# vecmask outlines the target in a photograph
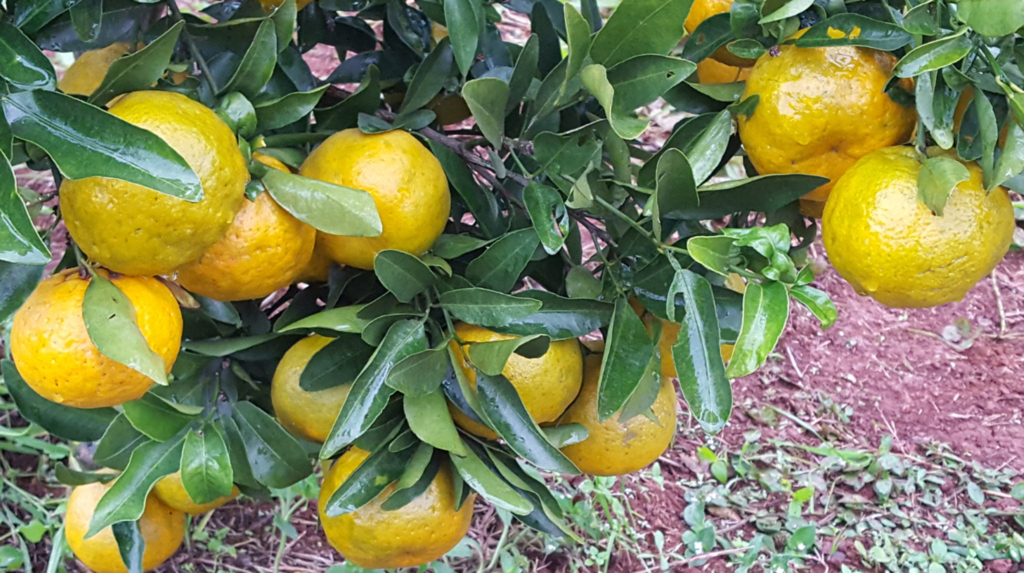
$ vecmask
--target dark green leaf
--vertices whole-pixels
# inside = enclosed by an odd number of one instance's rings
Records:
[[[101,26],[103,15],[103,0],[83,0],[71,6],[68,13],[76,33],[81,40],[87,42],[93,42],[97,40],[101,31]]]
[[[960,0],[957,4],[957,16],[981,35],[993,37],[1008,36],[1024,26],[1024,0],[1000,0],[996,1],[972,0]]]
[[[82,101],[60,93],[37,90],[0,96],[4,112],[16,137],[35,143],[47,152],[67,179],[81,179],[95,176],[110,177],[138,184],[192,202],[202,199],[202,186],[197,176],[182,157],[156,134],[131,124]]]
[[[819,47],[843,45],[863,46],[886,51],[894,51],[907,45],[914,39],[912,35],[894,24],[873,19],[863,15],[851,13],[844,13],[835,15],[813,26],[795,42],[798,47]]]
[[[370,65],[362,79],[360,85],[353,94],[332,107],[315,110],[316,122],[315,126],[318,131],[330,132],[355,127],[360,114],[372,114],[380,107],[381,92],[378,66]]]
[[[440,306],[458,319],[471,324],[487,327],[499,327],[518,320],[523,320],[541,309],[542,305],[540,301],[527,298],[517,297],[486,289],[476,288],[450,290],[440,295]]]
[[[481,31],[482,7],[477,0],[443,0],[443,6],[445,19],[454,52],[454,56],[461,74],[466,77],[475,60]]]
[[[828,182],[826,178],[799,174],[775,174],[722,182],[708,185],[698,188],[699,208],[680,214],[680,218],[687,220],[707,220],[720,218],[728,214],[743,210],[748,211],[767,212],[774,211]]]
[[[231,420],[237,425],[254,478],[264,485],[273,488],[284,488],[300,481],[311,473],[312,467],[300,443],[268,414],[250,402],[237,402]]]
[[[323,447],[320,458],[327,459],[348,445],[368,429],[384,410],[394,390],[385,383],[394,365],[407,356],[426,348],[426,340],[422,321],[404,320],[393,323],[381,343],[355,381],[336,422]]]
[[[575,176],[581,172],[589,165],[593,163],[595,157],[601,152],[601,142],[595,136],[592,130],[582,130],[562,135],[544,131],[535,138],[535,157],[540,163],[539,170],[555,175]]]
[[[298,219],[326,233],[338,235],[372,237],[381,235],[382,225],[373,198],[368,192],[284,172],[269,168],[261,180],[276,202]]]
[[[325,86],[313,90],[304,92],[293,92],[281,97],[255,106],[255,111],[257,119],[258,130],[262,132],[281,128],[291,124],[307,116],[315,107],[325,91],[329,86]]]
[[[15,87],[22,90],[45,89],[53,89],[56,84],[56,75],[52,65],[46,56],[24,32],[9,22],[0,20],[0,77]]]
[[[589,432],[585,426],[577,423],[572,423],[568,424],[561,424],[556,426],[546,427],[542,428],[548,441],[557,448],[562,448],[566,446],[584,441],[589,436]]]
[[[918,199],[937,215],[941,216],[948,198],[959,183],[970,179],[970,174],[967,168],[957,160],[946,157],[933,157],[925,160],[918,175]]]
[[[471,80],[462,87],[462,94],[474,117],[478,126],[483,134],[495,149],[499,149],[503,146],[505,109],[509,98],[509,84],[498,78],[489,77]]]
[[[378,253],[374,260],[374,271],[382,285],[394,294],[400,302],[407,303],[431,287],[435,281],[435,277],[430,268],[417,257],[401,251],[388,249]]]
[[[419,439],[436,448],[447,451],[459,456],[466,456],[466,449],[452,420],[443,391],[438,387],[431,392],[417,396],[404,396],[403,401],[404,413],[409,426]]]
[[[419,66],[409,85],[400,109],[400,114],[407,114],[424,107],[441,91],[452,71],[454,63],[453,49],[447,38],[441,41],[428,55]]]
[[[670,218],[676,215],[698,207],[699,203],[694,175],[689,162],[681,150],[669,148],[658,160],[656,177],[657,203],[661,216]]]
[[[732,129],[732,120],[731,113],[726,109],[717,114],[708,126],[697,139],[685,147],[684,152],[690,160],[694,181],[701,184],[712,175],[721,161],[727,148]],[[703,204],[703,196],[699,194],[699,198]]]
[[[539,50],[540,43],[537,34],[531,34],[523,48],[516,62],[515,68],[509,81],[509,93],[505,111],[505,116],[517,108],[528,91],[533,79],[538,72]]]
[[[194,420],[195,416],[183,414],[162,399],[150,394],[145,394],[141,399],[127,402],[122,405],[125,416],[137,430],[157,441],[165,441],[171,439]]]
[[[790,293],[794,299],[801,303],[806,307],[820,320],[822,328],[829,328],[834,324],[837,318],[837,311],[835,306],[828,294],[818,289],[805,285],[791,287]]]
[[[623,423],[637,416],[649,414],[653,405],[657,399],[662,385],[662,356],[660,348],[660,344],[656,344],[652,355],[646,369],[635,390],[619,412],[618,421]],[[661,321],[653,321],[651,334],[653,340],[660,340],[663,327]],[[670,294],[675,298],[675,289]]]
[[[548,186],[532,182],[523,190],[523,201],[530,216],[537,234],[546,252],[552,255],[560,251],[568,233],[569,218],[561,195],[554,189]]]
[[[261,489],[265,487],[257,481],[253,474],[252,468],[248,458],[248,453],[246,444],[236,423],[229,417],[221,417],[214,421],[224,436],[228,451],[235,483],[245,486],[249,489]]]
[[[121,560],[129,573],[143,573],[143,559],[146,543],[140,528],[138,521],[125,521],[116,523],[111,527],[117,545]]]
[[[548,441],[544,433],[527,411],[514,386],[502,375],[493,376],[482,373],[477,376],[477,390],[478,400],[483,413],[492,424],[495,430],[507,443],[511,449],[541,469],[565,474],[578,475],[580,472],[570,460]]]
[[[365,343],[360,337],[353,334],[343,334],[315,353],[306,365],[300,376],[300,387],[307,392],[315,392],[325,390],[353,382],[364,367],[374,352],[374,348]]]
[[[358,317],[359,312],[363,310],[366,305],[349,306],[325,310],[294,322],[280,329],[281,332],[302,329],[328,329],[343,333],[361,333],[368,321]]]
[[[610,303],[593,300],[565,298],[549,292],[536,290],[518,292],[515,296],[539,301],[544,304],[540,309],[523,317],[510,318],[499,324],[486,325],[502,333],[523,336],[535,334],[545,334],[555,341],[576,338],[589,334],[609,324],[612,316],[613,307]]]
[[[270,17],[275,26],[276,44],[278,53],[284,51],[290,44],[295,33],[297,17],[297,9],[296,2],[292,0],[285,0],[274,10]],[[299,89],[305,89],[298,85]]]
[[[125,416],[121,414],[114,418],[100,438],[93,456],[93,461],[100,466],[123,471],[127,466],[132,452],[139,446],[150,441],[148,437],[135,429]],[[92,413],[96,410],[88,410]]]
[[[677,341],[672,348],[673,360],[684,397],[691,411],[706,432],[715,433],[723,429],[731,414],[733,402],[730,382],[726,376],[720,348],[719,325],[711,284],[703,277],[684,269],[677,272],[675,280],[684,299],[686,311]]]
[[[1012,115],[1007,118],[1006,126],[1007,132],[1006,140],[994,171],[989,189],[990,191],[1007,180],[1021,173],[1024,168],[1024,132],[1019,121]]]
[[[90,280],[83,302],[82,315],[90,338],[101,354],[146,376],[161,385],[167,385],[166,368],[163,359],[151,349],[135,320],[135,308],[125,294],[112,282],[97,271]]]
[[[974,46],[966,27],[961,32],[925,44],[912,49],[900,59],[893,72],[896,77],[905,78],[914,77],[925,72],[935,70],[954,64],[968,55]]]
[[[278,338],[277,333],[231,338],[221,338],[205,340],[183,342],[183,348],[202,355],[219,357],[223,357],[255,347]]]
[[[171,59],[178,38],[184,27],[184,22],[177,22],[158,38],[141,50],[118,59],[111,64],[101,84],[89,98],[89,102],[99,106],[105,105],[116,96],[129,92],[148,89],[163,75]]]
[[[463,160],[450,149],[442,144],[433,140],[429,140],[428,145],[441,164],[453,188],[468,208],[481,227],[487,237],[497,237],[505,232],[507,225],[502,222],[497,203],[494,194],[481,188],[475,179],[472,173]]]
[[[431,250],[433,254],[444,259],[453,259],[473,251],[484,247],[494,241],[490,240],[477,238],[467,234],[451,235],[453,234],[442,234],[435,242]]]
[[[418,446],[409,459],[409,461],[395,485],[395,492],[412,487],[418,482],[420,477],[424,474],[434,457],[434,448],[428,444],[419,441]]]
[[[617,6],[605,25],[594,39],[590,53],[594,62],[610,67],[639,54],[666,54],[679,43],[683,35],[683,24],[691,8],[692,0],[625,0]]]
[[[927,36],[934,36],[939,34],[941,28],[938,20],[939,2],[928,1],[920,4],[912,8],[903,15],[901,24],[906,33]]]
[[[435,391],[442,383],[450,367],[450,362],[448,356],[447,344],[443,344],[435,348],[422,351],[408,356],[395,364],[386,381],[389,386],[401,392],[408,397],[418,397]]]
[[[533,227],[508,233],[487,248],[484,253],[475,259],[467,266],[465,277],[480,287],[506,293],[513,289],[540,243],[539,237]]]
[[[701,21],[687,39],[681,55],[684,59],[694,62],[699,62],[709,57],[717,50],[724,46],[730,41],[735,39],[734,31],[730,25],[730,17],[729,13],[713,15]]]
[[[374,499],[389,485],[399,478],[403,471],[406,462],[404,454],[392,452],[386,448],[382,448],[373,453],[354,470],[330,497],[325,507],[325,512],[328,517],[335,517],[353,512]]]
[[[508,360],[513,353],[529,358],[538,358],[544,355],[550,346],[550,336],[539,334],[489,342],[470,342],[469,347],[469,357],[473,364],[483,373],[494,376],[501,374]]]
[[[695,71],[697,65],[687,60],[666,56],[650,54],[646,54],[633,57],[609,69],[606,77],[616,91],[615,105],[619,111],[633,110],[652,103]]]
[[[419,470],[415,482],[400,489],[397,484],[395,490],[380,506],[385,511],[393,511],[401,508],[410,503],[429,489],[437,475],[443,461],[443,455],[433,455],[433,449],[425,444],[420,445],[429,448],[431,455],[426,458],[428,466],[416,468],[411,461],[399,478],[399,482],[409,474],[410,468]]]
[[[45,267],[41,265],[33,265],[17,264],[0,261],[0,322],[4,322],[18,310],[31,294],[41,280]]]
[[[471,448],[467,448],[467,455],[463,457],[451,455],[450,459],[459,474],[468,485],[485,499],[497,508],[503,509],[517,515],[527,515],[535,508],[532,503],[514,490],[510,485],[492,471]]]
[[[118,477],[116,473],[78,471],[69,469],[63,462],[58,462],[54,468],[54,474],[57,480],[63,485],[74,486],[86,485],[92,483],[108,483]]]
[[[0,151],[0,261],[14,263],[21,265],[45,265],[51,258],[50,252],[39,236],[34,227],[33,222],[21,197],[18,193],[15,175],[7,158]]]
[[[606,336],[607,345],[602,358],[601,373],[598,394],[598,415],[601,422],[605,421],[621,409],[635,390],[646,370],[655,347],[640,318],[632,309],[624,297],[618,297],[615,302],[613,317]]]
[[[747,284],[743,299],[743,317],[742,328],[726,372],[728,378],[735,378],[747,375],[753,372],[764,363],[768,355],[775,346],[785,327],[789,313],[789,296],[784,284],[775,281],[763,283],[752,281]]]
[[[187,433],[184,444],[180,470],[183,487],[191,500],[198,504],[210,503],[222,497],[229,496],[232,492],[234,477],[227,445],[219,428],[211,423],[206,423],[199,432],[194,431]]]
[[[88,442],[100,439],[118,414],[113,408],[82,409],[69,407],[49,401],[38,394],[23,380],[14,363],[9,360],[1,360],[0,366],[5,386],[13,399],[20,415],[27,420],[38,425],[54,435],[67,440]]]
[[[226,93],[236,91],[251,99],[255,97],[269,82],[276,65],[278,49],[276,28],[272,19],[267,19],[262,22],[248,46],[245,54],[230,80],[220,89],[220,93]]]
[[[130,460],[125,470],[114,484],[101,498],[95,510],[85,537],[89,538],[115,523],[138,520],[142,516],[147,496],[156,481],[179,470],[184,439],[187,430],[183,430],[176,437],[164,442],[152,441],[141,445],[132,452]]]

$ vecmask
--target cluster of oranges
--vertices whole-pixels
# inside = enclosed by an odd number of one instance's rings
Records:
[[[894,101],[885,91],[897,61],[893,54],[869,48],[848,46],[806,48],[785,44],[755,60],[743,60],[723,47],[697,65],[698,80],[704,83],[746,82],[742,98],[758,96],[759,101],[752,115],[738,117],[739,135],[749,160],[761,175],[799,173],[827,177],[830,181],[800,200],[805,215],[822,218],[823,241],[834,267],[858,292],[892,307],[929,307],[956,301],[993,269],[1006,253],[1013,237],[1014,219],[1010,197],[1002,186],[986,192],[978,163],[961,161],[954,151],[931,150],[921,153],[908,145],[917,124],[917,111]],[[932,212],[918,197],[918,177],[925,157],[945,156],[965,164],[971,178],[956,185],[941,215]],[[730,11],[732,0],[696,0],[685,26],[691,33],[705,18]],[[973,92],[963,91],[955,119],[962,118]],[[900,88],[913,89],[909,80],[899,81]],[[795,33],[792,39],[801,37],[806,29]]]

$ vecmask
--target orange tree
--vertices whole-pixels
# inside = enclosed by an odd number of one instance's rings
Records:
[[[319,505],[341,551],[376,527],[404,543],[357,551],[373,566],[410,565],[442,555],[467,528],[466,507],[478,496],[546,534],[574,536],[538,470],[573,474],[583,467],[636,467],[657,459],[671,430],[675,376],[692,417],[709,433],[721,431],[733,410],[730,380],[756,371],[774,348],[796,299],[829,327],[837,313],[804,261],[823,211],[826,244],[841,274],[862,292],[894,306],[927,306],[956,300],[997,263],[1009,246],[1014,224],[1007,190],[1024,188],[1024,87],[1021,0],[896,1],[774,0],[623,0],[604,21],[595,1],[516,0],[500,4],[476,0],[348,0],[224,2],[186,13],[174,2],[7,0],[0,15],[0,317],[4,329],[3,382],[22,416],[61,439],[97,443],[93,463],[116,473],[58,466],[58,480],[90,489],[76,506],[76,548],[113,539],[131,570],[152,566],[144,541],[159,538],[161,560],[176,546],[144,524],[151,490],[166,511],[203,511],[241,493],[259,497],[309,476],[318,461],[346,456]],[[660,148],[638,142],[650,123],[639,110],[658,101],[685,113]],[[409,509],[443,503],[447,538],[432,545],[401,536],[427,526]],[[528,15],[531,33],[524,42],[507,42],[498,27],[509,10]],[[341,60],[324,80],[316,78],[302,55],[325,45]],[[18,166],[50,174],[59,193],[24,189],[14,177]],[[627,440],[604,440],[586,455],[589,427],[601,436],[650,435],[657,439],[632,449]],[[43,50],[81,55],[61,83]],[[584,360],[577,339],[601,331],[604,352]],[[55,246],[65,249],[52,278],[42,279]],[[585,387],[570,417],[559,415]],[[726,164],[747,175],[724,179]],[[698,63],[716,80],[698,81]]]

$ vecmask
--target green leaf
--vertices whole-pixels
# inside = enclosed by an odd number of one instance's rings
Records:
[[[602,281],[593,276],[593,271],[586,267],[581,265],[577,265],[570,268],[566,276],[565,282],[566,292],[570,298],[598,299],[602,293],[603,287]]]
[[[53,67],[48,58],[24,32],[14,25],[6,21],[0,21],[0,77],[16,88],[23,90],[46,89],[54,89],[56,82],[56,75]]]
[[[813,0],[786,0],[781,6],[770,13],[761,18],[757,23],[762,25],[796,16],[808,9],[814,4]]]
[[[321,459],[327,459],[351,443],[368,429],[384,410],[394,390],[385,383],[394,365],[407,356],[426,348],[426,339],[422,322],[411,320],[400,320],[391,326],[381,343],[355,381],[336,422],[324,444],[321,454]]]
[[[894,24],[873,19],[863,15],[851,13],[842,13],[833,16],[813,26],[794,43],[799,47],[821,47],[846,45],[868,47],[885,51],[895,51],[913,42],[913,35]]]
[[[123,414],[116,417],[109,425],[97,444],[93,457],[93,461],[100,466],[123,471],[128,465],[132,452],[141,445],[151,441],[148,437],[136,430]]]
[[[482,8],[477,0],[443,0],[443,8],[452,48],[460,73],[464,76],[468,75],[469,71],[475,60],[481,32]]]
[[[63,462],[59,462],[54,467],[54,474],[56,478],[62,485],[75,486],[85,485],[93,483],[108,483],[119,477],[114,473],[105,473],[70,470]]]
[[[465,273],[465,277],[480,287],[496,291],[505,292],[512,290],[540,243],[540,239],[533,227],[510,232],[488,247],[484,253],[469,263]]]
[[[138,521],[125,521],[113,524],[112,531],[122,561],[129,573],[143,573],[143,556],[146,544]]]
[[[567,50],[565,76],[559,90],[559,101],[565,101],[566,97],[572,95],[573,87],[573,81],[581,71],[589,55],[592,40],[590,24],[586,21],[576,8],[569,3],[564,3],[563,8],[563,14],[566,28]]]
[[[518,107],[527,93],[534,77],[537,73],[540,52],[539,48],[540,44],[537,34],[531,34],[523,48],[518,58],[509,82],[509,93],[505,111],[506,116]]]
[[[443,391],[438,387],[431,392],[417,396],[404,396],[403,401],[404,413],[409,426],[418,438],[424,442],[436,448],[447,451],[459,456],[466,456],[466,449],[452,420]]]
[[[482,288],[467,288],[453,290],[442,293],[440,297],[441,307],[458,319],[471,324],[487,327],[496,327],[505,325],[512,321],[521,320],[540,310],[542,306],[540,301],[527,298],[517,297]]]
[[[574,423],[562,424],[556,426],[546,427],[542,428],[548,441],[557,448],[562,448],[566,446],[581,442],[587,439],[589,432],[586,427],[581,424]]]
[[[39,236],[34,227],[33,222],[23,201],[17,190],[15,175],[6,156],[0,151],[0,204],[0,260],[21,265],[45,265],[51,258],[50,252]]]
[[[278,53],[283,52],[290,44],[296,28],[297,10],[296,2],[292,0],[284,0],[273,12],[270,17],[275,26],[276,44]]]
[[[732,120],[731,113],[727,110],[723,110],[716,115],[700,136],[684,148],[687,158],[692,158],[691,165],[694,181],[700,183],[708,179],[715,171],[722,159],[726,150],[732,130]],[[703,196],[698,195],[699,199],[703,200]]]
[[[470,342],[469,347],[469,356],[471,361],[481,372],[493,376],[501,374],[508,360],[513,353],[529,358],[538,358],[544,355],[550,346],[550,336],[539,334],[489,342]]]
[[[557,134],[549,132],[540,133],[534,140],[535,150],[534,158],[539,162],[539,170],[554,175],[574,176],[581,172],[594,162],[595,157],[599,155],[601,150],[601,142],[595,136],[592,130],[587,129],[563,134]]]
[[[184,22],[178,22],[172,26],[163,34],[143,49],[115,60],[108,69],[101,84],[89,98],[89,102],[95,105],[102,106],[118,95],[134,91],[149,89],[156,81],[162,77],[170,62],[178,38],[184,27]]]
[[[190,351],[207,356],[224,357],[249,349],[279,338],[275,332],[261,335],[245,336],[234,338],[221,338],[195,341],[187,340],[183,342],[183,348]]]
[[[443,461],[443,455],[433,455],[433,448],[421,442],[421,448],[429,449],[418,449],[416,453],[423,451],[429,451],[430,455],[426,457],[427,467],[414,466],[415,456],[400,477],[396,488],[388,498],[382,502],[381,507],[384,511],[393,511],[401,508],[410,503],[429,489],[437,475]],[[416,471],[415,481],[408,486],[400,487],[403,478],[410,474],[410,470]]]
[[[560,251],[568,234],[569,218],[561,194],[553,188],[532,181],[523,191],[523,202],[532,221],[535,230],[545,251],[552,256]]]
[[[467,456],[450,456],[451,463],[455,466],[458,473],[469,486],[494,506],[520,516],[529,514],[534,508],[532,503],[513,489],[510,485],[491,470],[471,448],[467,448]]]
[[[631,140],[640,136],[651,122],[647,119],[637,117],[632,111],[625,111],[617,104],[615,88],[609,80],[606,68],[598,63],[586,67],[581,74],[582,82],[605,110],[609,122],[615,133],[625,140]]]
[[[192,202],[199,201],[203,196],[201,182],[186,161],[157,135],[127,122],[73,97],[56,92],[37,90],[0,96],[3,110],[15,136],[38,145],[48,153],[66,178],[75,180],[96,176],[116,178],[137,184]]]
[[[734,251],[735,238],[719,235],[690,236],[686,244],[687,254],[697,262],[708,269],[724,276],[728,276],[732,270],[732,258],[739,253]]]
[[[433,254],[444,259],[454,259],[473,251],[484,247],[493,242],[493,240],[477,238],[467,234],[451,235],[453,234],[442,234],[435,242],[431,250]]]
[[[273,418],[254,404],[247,402],[237,402],[231,419],[237,426],[253,476],[260,483],[272,488],[284,488],[292,485],[311,474],[312,467],[302,445]]]
[[[649,414],[653,405],[656,401],[662,387],[662,357],[660,345],[655,345],[654,350],[646,369],[635,390],[619,412],[618,421],[623,423],[637,416]],[[660,340],[663,327],[661,321],[654,321],[651,332],[652,340]]]
[[[428,444],[420,442],[410,458],[408,463],[405,469],[395,485],[395,492],[412,487],[418,482],[420,477],[424,474],[434,458],[434,448]]]
[[[918,175],[918,199],[937,215],[942,216],[946,202],[958,184],[970,179],[970,174],[966,166],[954,159],[946,157],[933,157],[925,160]]]
[[[100,35],[103,15],[103,0],[83,0],[71,6],[68,12],[73,28],[80,39],[86,42],[94,42],[98,40]]]
[[[142,374],[161,385],[167,385],[167,371],[163,359],[151,349],[136,322],[136,311],[130,300],[114,283],[98,272],[94,272],[86,290],[83,302],[82,315],[90,338],[101,354]]]
[[[229,452],[223,435],[218,427],[211,423],[205,423],[200,432],[192,431],[186,435],[182,453],[180,473],[183,486],[190,499],[198,504],[205,504],[230,495],[232,491],[234,478]]]
[[[354,382],[374,352],[374,348],[363,341],[360,337],[353,334],[343,334],[316,352],[308,362],[300,375],[300,387],[307,392],[315,392],[325,390]]]
[[[546,334],[553,340],[562,340],[579,337],[593,332],[609,324],[612,318],[613,305],[603,301],[565,298],[549,292],[536,290],[518,292],[515,296],[542,302],[543,306],[538,310],[523,317],[510,318],[499,324],[486,325],[501,333],[522,336],[537,334]]]
[[[1012,35],[1016,31],[1024,26],[1024,0],[1001,0],[995,1],[973,0],[960,0],[957,4],[957,17],[983,36],[995,37]]]
[[[313,112],[316,119],[315,127],[318,131],[328,132],[338,131],[356,126],[360,114],[372,114],[380,107],[381,91],[379,79],[379,68],[375,65],[370,65],[358,88],[351,95],[332,107],[317,109]]]
[[[121,406],[126,417],[136,429],[154,440],[163,442],[171,439],[194,420],[197,416],[184,414],[166,402],[151,394],[146,394],[141,399],[127,402]]]
[[[453,49],[449,41],[446,37],[432,50],[418,67],[408,87],[400,108],[400,114],[407,114],[424,107],[443,89],[445,83],[451,74],[454,63]]]
[[[643,54],[629,59],[609,69],[607,73],[607,79],[615,89],[616,97],[615,105],[622,111],[630,111],[652,103],[693,73],[697,65],[690,61],[678,58],[654,54]]]
[[[502,220],[496,200],[493,193],[483,190],[476,181],[472,172],[463,160],[445,145],[433,140],[428,140],[428,145],[441,164],[453,188],[474,216],[487,237],[498,237],[505,232],[507,225]]]
[[[253,100],[270,80],[276,66],[278,49],[277,38],[277,32],[274,22],[270,19],[266,19],[260,25],[250,43],[240,63],[228,83],[219,90],[221,94],[236,91]]]
[[[968,55],[975,46],[967,33],[968,29],[964,28],[960,32],[919,46],[911,50],[900,59],[893,71],[894,76],[902,78],[911,78],[928,71],[936,70],[954,64]]]
[[[477,398],[483,414],[491,423],[494,429],[506,442],[511,449],[541,469],[566,474],[579,475],[580,471],[570,460],[548,441],[544,433],[530,415],[515,388],[506,377],[500,374],[492,376],[482,372],[477,378]]]
[[[657,159],[656,186],[656,195],[658,208],[661,216],[671,218],[677,213],[682,213],[700,206],[692,168],[684,153],[678,149],[670,148]]]
[[[87,539],[116,523],[127,521],[136,521],[142,516],[149,491],[158,480],[179,470],[186,429],[170,440],[163,442],[152,441],[141,445],[133,451],[126,469],[99,501],[89,525],[85,538]]]
[[[666,54],[679,43],[683,35],[683,24],[691,8],[692,0],[624,0],[617,6],[605,25],[594,38],[590,54],[594,62],[609,67],[641,54]]]
[[[491,77],[470,80],[462,87],[462,94],[473,115],[474,119],[484,136],[495,149],[501,149],[503,144],[505,110],[509,97],[509,85],[503,80]]]
[[[249,461],[247,447],[237,424],[229,417],[219,417],[214,422],[224,436],[228,451],[235,483],[245,486],[251,490],[261,490],[265,487],[254,477],[252,467]]]
[[[280,329],[281,333],[301,329],[327,329],[342,333],[361,333],[368,321],[358,317],[359,312],[363,310],[366,305],[355,305],[331,309],[320,312],[294,322]]]
[[[775,174],[728,181],[698,187],[699,208],[677,214],[682,220],[713,220],[738,211],[772,212],[827,183],[827,178],[798,174]]]
[[[713,15],[701,21],[687,39],[680,57],[693,62],[699,62],[709,57],[717,50],[736,38],[730,23],[730,13]]]
[[[428,266],[417,257],[401,251],[388,249],[380,252],[376,255],[374,262],[374,271],[382,285],[396,296],[401,303],[408,303],[435,284],[435,276]]]
[[[254,107],[257,119],[257,129],[262,132],[278,129],[291,124],[305,117],[312,112],[326,90],[330,86],[326,85],[313,90],[304,92],[293,92],[278,98],[259,104]]]
[[[90,442],[100,439],[117,416],[117,411],[112,408],[79,409],[52,402],[37,394],[23,379],[12,361],[4,359],[0,363],[0,371],[3,375],[3,381],[21,416],[30,422],[36,424],[55,436],[72,441]]]
[[[328,517],[335,517],[353,512],[374,499],[389,485],[399,478],[405,466],[405,456],[400,453],[391,452],[388,448],[381,448],[373,453],[354,470],[330,497],[325,507],[325,512]]]
[[[672,349],[673,360],[683,395],[692,413],[706,432],[717,433],[723,429],[731,414],[733,403],[731,386],[726,374],[720,348],[719,322],[714,298],[710,283],[702,277],[688,270],[682,269],[677,272],[673,282],[683,296],[686,310],[677,340]]]
[[[822,328],[829,328],[834,324],[837,318],[837,311],[835,305],[826,293],[816,288],[805,285],[791,287],[790,292],[791,296],[805,306],[819,319]]]
[[[1007,118],[1007,137],[1000,156],[996,164],[989,190],[990,191],[1001,184],[1024,171],[1024,130],[1016,119],[1012,115]]]
[[[602,360],[598,394],[598,413],[600,422],[605,421],[621,409],[635,390],[646,370],[655,347],[640,318],[632,309],[624,297],[618,297],[615,302],[614,312],[606,338],[607,344]]]
[[[775,281],[763,283],[752,281],[747,284],[743,299],[743,319],[741,331],[725,374],[731,379],[747,375],[753,372],[764,363],[768,355],[775,346],[785,327],[789,314],[789,297],[784,284]]]
[[[365,237],[379,236],[382,231],[382,226],[373,197],[367,191],[342,186],[269,168],[261,180],[276,202],[298,219],[328,234]]]
[[[390,387],[401,392],[408,397],[418,397],[435,391],[442,383],[450,367],[447,344],[442,344],[437,347],[412,354],[396,363],[390,372],[386,382]]]

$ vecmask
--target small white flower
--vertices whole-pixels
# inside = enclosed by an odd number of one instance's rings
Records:
[[[785,573],[785,571],[781,566],[776,569],[776,573]]]
[[[804,551],[806,548],[805,544],[801,543],[800,542],[797,546],[797,549],[800,551]]]
[[[694,550],[695,554],[699,554],[703,553],[703,547],[702,543],[698,541],[699,542],[695,542],[694,546]]]

